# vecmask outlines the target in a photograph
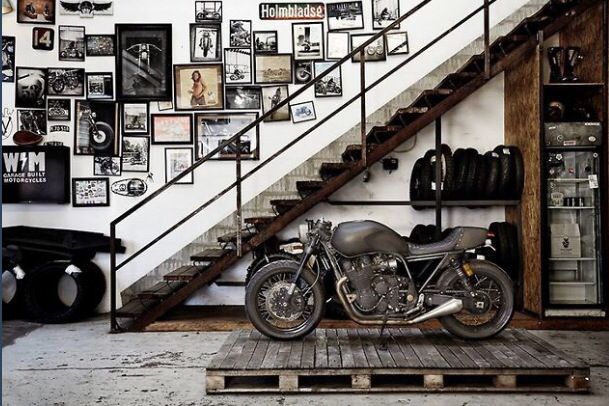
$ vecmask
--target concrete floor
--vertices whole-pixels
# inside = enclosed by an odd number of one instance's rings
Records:
[[[261,396],[206,396],[204,392],[204,369],[229,333],[143,333],[111,335],[107,333],[109,324],[105,317],[70,325],[40,325],[16,321],[5,322],[3,328],[2,374],[2,404],[6,406],[42,405],[46,406],[87,405],[311,405],[402,405],[515,405],[609,405],[609,332],[572,332],[540,331],[534,332],[568,353],[579,356],[592,365],[592,394],[586,395],[442,394],[311,395]]]

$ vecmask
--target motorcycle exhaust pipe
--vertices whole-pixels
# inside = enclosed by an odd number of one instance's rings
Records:
[[[421,315],[413,319],[406,322],[408,324],[414,324],[418,323],[432,319],[441,317],[453,314],[460,312],[463,308],[463,302],[459,299],[453,298],[444,303]]]

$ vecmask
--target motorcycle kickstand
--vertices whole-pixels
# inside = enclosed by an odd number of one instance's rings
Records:
[[[383,351],[387,351],[388,349],[388,337],[384,337],[383,334],[386,328],[388,318],[386,313],[383,318],[383,321],[381,327],[380,334],[379,339],[380,337],[380,342],[379,349]],[[393,338],[391,335],[390,336]]]

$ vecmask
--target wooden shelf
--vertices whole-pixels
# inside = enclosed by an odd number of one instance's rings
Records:
[[[543,85],[546,87],[551,88],[556,87],[554,88],[569,87],[578,87],[599,88],[603,88],[605,84],[601,83],[597,83],[577,82],[561,82],[559,83],[547,83]]]

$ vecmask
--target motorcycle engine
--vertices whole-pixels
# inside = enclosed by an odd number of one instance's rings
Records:
[[[414,285],[406,275],[399,275],[399,269],[397,260],[393,256],[375,255],[373,256],[362,256],[352,260],[343,260],[341,265],[348,279],[355,295],[355,304],[359,310],[368,314],[380,314],[404,312],[416,304],[416,293]]]

